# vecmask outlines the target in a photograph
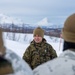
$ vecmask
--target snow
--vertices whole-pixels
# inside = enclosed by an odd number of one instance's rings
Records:
[[[14,33],[15,35],[14,39],[15,37],[14,41],[12,40],[13,38],[12,39],[13,33],[3,33],[5,34],[3,35],[4,37],[5,46],[9,49],[13,51],[17,54],[22,58],[23,54],[28,46],[32,40],[33,39],[33,35],[31,34],[24,34],[18,33]],[[63,41],[63,39],[54,37],[46,36],[43,37],[47,40],[47,41],[50,45],[51,44],[56,51],[58,56],[62,53]],[[11,34],[12,36],[9,35]]]
[[[1,14],[0,12],[0,22],[1,24],[6,23],[10,23],[19,24],[23,24],[23,23],[20,19],[16,19],[12,17],[8,16],[4,14]]]
[[[53,24],[49,22],[47,17],[44,18],[40,21],[37,23],[35,24],[41,26],[53,25]]]

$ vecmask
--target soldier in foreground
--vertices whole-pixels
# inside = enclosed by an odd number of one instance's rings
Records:
[[[62,38],[64,39],[63,50],[64,52],[57,58],[42,65],[34,69],[34,75],[75,75],[75,13],[71,15],[70,15],[66,20],[64,24],[64,26],[62,30]]]
[[[9,51],[6,47],[5,49],[3,38],[2,31],[0,28],[0,75],[33,75],[33,73],[31,69],[27,63],[23,60],[16,54],[10,50]]]

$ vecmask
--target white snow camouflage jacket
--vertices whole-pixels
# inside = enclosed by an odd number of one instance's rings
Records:
[[[11,62],[12,64],[12,65],[14,72],[13,74],[6,74],[9,75],[33,75],[33,73],[31,69],[27,63],[16,54],[10,50],[6,50],[5,58]]]
[[[75,75],[75,52],[74,52],[70,50],[67,50],[63,52],[59,57],[52,60],[53,61],[48,61],[48,62],[44,64],[39,66],[33,70],[34,74],[35,75]]]

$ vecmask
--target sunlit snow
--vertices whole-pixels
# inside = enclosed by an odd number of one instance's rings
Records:
[[[13,33],[4,33],[4,38],[5,46],[9,49],[13,51],[21,57],[23,56],[23,54],[28,46],[32,40],[33,39],[33,35],[31,34],[27,34]],[[61,52],[62,54],[63,40],[60,38],[52,37],[48,36],[44,36],[44,37],[47,41],[50,45],[51,44],[56,51],[58,56],[60,55]],[[14,39],[14,41],[12,37],[14,35],[12,34],[15,34]]]

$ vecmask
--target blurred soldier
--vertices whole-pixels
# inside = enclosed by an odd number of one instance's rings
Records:
[[[33,73],[31,69],[27,63],[20,58],[20,57],[10,50],[8,50],[8,49],[4,47],[4,44],[2,35],[2,31],[0,28],[0,75],[33,75]]]
[[[38,67],[34,70],[34,75],[75,75],[75,13],[71,15],[66,19],[66,20],[64,24],[64,26],[62,30],[62,38],[64,39],[63,50],[64,52],[57,58],[42,65]]]

